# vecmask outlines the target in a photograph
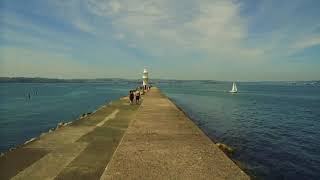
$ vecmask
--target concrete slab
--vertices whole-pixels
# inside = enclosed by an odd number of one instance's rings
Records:
[[[92,126],[85,126],[77,127],[67,126],[50,133],[49,133],[37,140],[31,143],[26,147],[31,148],[44,148],[49,150],[53,150],[71,143],[73,143],[79,139],[81,137],[91,131],[96,127]]]
[[[99,123],[95,126],[97,126],[101,127],[103,125],[109,120],[112,119],[114,119],[116,115],[119,111],[119,109],[115,109],[117,110],[114,110],[111,114],[104,118],[104,120],[103,120]]]
[[[37,179],[41,180],[46,179],[54,179],[66,165],[70,163],[74,158],[78,156],[81,152],[87,145],[87,143],[72,143],[56,149],[56,150],[48,154],[27,168],[22,171],[12,178],[13,180],[24,179],[37,180]]]
[[[85,150],[80,154],[70,163],[63,170],[55,179],[91,179],[89,180],[99,179],[112,156],[122,137],[131,120],[132,120],[138,106],[134,105],[129,107],[121,107],[120,109],[116,109],[109,115],[105,117],[103,121],[92,131],[81,137],[77,142],[85,142],[89,143]]]
[[[0,158],[0,179],[3,180],[9,179],[11,178],[21,171],[40,159],[48,153],[49,151],[45,150],[45,149],[25,148],[19,148],[15,150],[10,152],[9,152],[4,156]]]

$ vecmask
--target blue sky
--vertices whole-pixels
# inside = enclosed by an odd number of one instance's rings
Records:
[[[139,78],[144,67],[149,69],[151,77],[155,78],[178,79],[202,79],[244,81],[275,80],[320,80],[320,1],[316,0],[200,0],[98,0],[0,0],[0,76],[50,77],[59,78]]]

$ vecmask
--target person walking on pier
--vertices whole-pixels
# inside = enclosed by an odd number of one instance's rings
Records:
[[[135,94],[136,100],[136,104],[138,104],[140,99],[140,91],[138,89]]]
[[[130,89],[129,94],[130,105],[131,104],[133,104],[134,96],[133,90],[132,92]]]

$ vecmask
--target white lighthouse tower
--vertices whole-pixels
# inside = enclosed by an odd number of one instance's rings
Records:
[[[144,90],[146,90],[149,84],[148,83],[148,71],[145,69],[144,68],[142,79],[143,77],[143,86]]]

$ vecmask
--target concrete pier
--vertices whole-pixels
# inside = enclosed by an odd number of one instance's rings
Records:
[[[125,98],[110,105],[103,107],[91,115],[43,136],[36,140],[24,146],[5,154],[0,160],[0,179],[118,179],[250,179],[247,175],[235,164],[181,111],[164,95],[156,88],[152,88],[150,92],[143,97],[142,105],[130,105]]]

